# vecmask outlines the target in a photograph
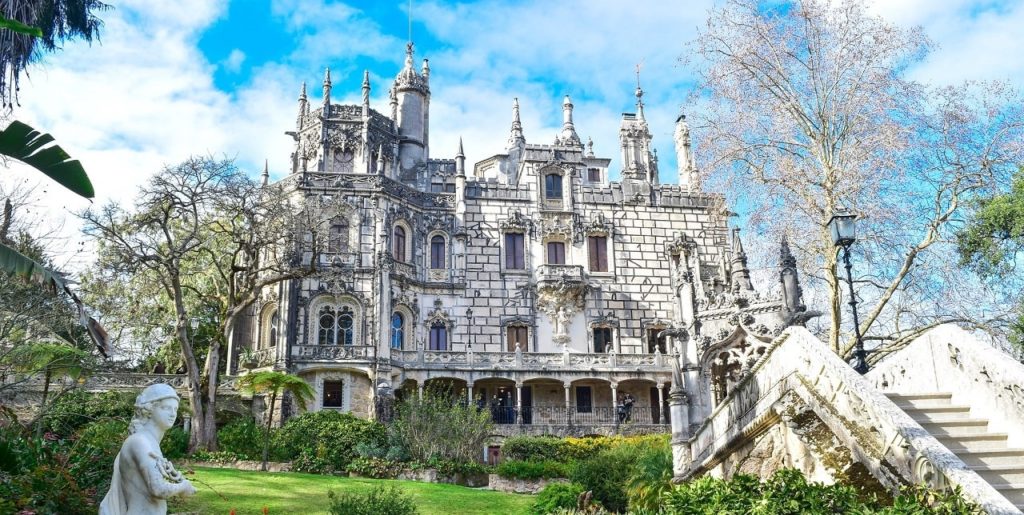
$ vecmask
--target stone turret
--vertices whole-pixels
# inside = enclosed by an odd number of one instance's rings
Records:
[[[416,71],[413,64],[413,43],[409,42],[407,46],[405,62],[403,67],[396,77],[393,88],[394,94],[392,105],[395,112],[395,120],[400,138],[399,148],[400,168],[402,172],[415,168],[418,163],[425,162],[428,158],[428,128],[429,92],[429,66],[425,60],[421,75]]]
[[[619,132],[622,157],[622,176],[624,180],[631,180],[654,184],[658,183],[658,175],[656,159],[651,150],[651,144],[652,136],[643,114],[642,89],[638,87],[635,94],[637,99],[637,113],[623,113]]]

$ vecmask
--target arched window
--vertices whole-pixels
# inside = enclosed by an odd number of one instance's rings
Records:
[[[395,261],[403,262],[407,261],[405,252],[406,248],[406,232],[404,228],[400,226],[395,226],[393,236],[393,253]]]
[[[278,313],[276,309],[270,317],[270,323],[268,343],[269,346],[275,346],[277,342],[278,330],[278,326],[280,321]]]
[[[328,244],[328,253],[337,253],[346,252],[348,245],[348,225],[343,221],[336,221],[329,227]]]
[[[404,344],[404,318],[402,314],[398,312],[395,312],[392,317],[391,328],[392,326],[391,347],[394,349],[402,349]]]
[[[562,199],[563,195],[562,190],[562,177],[557,174],[547,174],[545,177],[545,198],[550,199]]]
[[[445,269],[445,238],[440,235],[436,235],[431,238],[430,247],[431,251],[430,258],[430,269]]]
[[[354,319],[351,309],[347,307],[343,307],[339,310],[331,306],[324,306],[319,313],[319,319],[318,342],[321,345],[353,345],[353,340]]]
[[[448,350],[447,332],[447,328],[442,322],[436,322],[431,325],[430,332],[429,350],[438,351],[443,351]]]

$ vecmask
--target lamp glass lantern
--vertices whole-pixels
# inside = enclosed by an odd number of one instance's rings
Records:
[[[841,211],[833,214],[828,223],[829,230],[834,245],[838,246],[847,247],[856,241],[856,229],[855,225],[856,215],[847,211]]]

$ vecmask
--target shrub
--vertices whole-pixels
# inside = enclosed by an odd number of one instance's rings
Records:
[[[570,467],[569,477],[571,481],[579,484],[586,490],[592,491],[594,498],[610,511],[617,512],[625,512],[628,504],[627,487],[629,479],[633,473],[633,467],[637,458],[635,454],[636,449],[625,446],[619,446],[606,449],[587,459],[579,461]]]
[[[570,510],[576,508],[579,495],[583,493],[584,489],[581,485],[573,483],[553,483],[548,485],[538,493],[536,500],[531,508],[531,513],[538,515],[544,515],[564,509]]]
[[[552,460],[537,461],[533,460],[519,461],[521,460],[507,460],[500,463],[496,468],[496,473],[502,477],[529,480],[559,478],[568,476],[568,470],[565,464]]]
[[[239,418],[218,429],[217,437],[220,450],[234,453],[242,459],[249,460],[262,460],[263,436],[264,428],[259,427],[252,418]]]
[[[228,451],[214,451],[198,450],[189,456],[193,461],[226,464],[232,463],[241,459],[238,454]]]
[[[393,441],[401,444],[410,458],[421,462],[436,459],[468,463],[477,461],[479,454],[493,427],[489,413],[472,405],[464,405],[458,400],[442,392],[428,391],[423,397],[409,396],[397,405],[397,417],[390,427]]]
[[[179,426],[174,426],[167,431],[161,443],[161,448],[165,458],[172,460],[179,459],[186,456],[188,451],[188,444],[189,436],[185,433],[183,428]]]
[[[418,513],[411,496],[395,486],[379,486],[366,493],[346,493],[336,494],[332,491],[328,492],[330,506],[329,511],[331,515],[413,515]]]
[[[564,460],[567,454],[566,449],[567,444],[565,440],[550,436],[517,436],[506,439],[500,448],[503,459],[524,461],[533,460],[537,461],[552,460]]]
[[[348,465],[346,469],[350,472],[361,476],[382,479],[393,479],[404,470],[405,464],[381,458],[373,457],[355,457]]]
[[[273,435],[274,458],[281,461],[291,461],[294,470],[302,472],[328,473],[345,471],[347,466],[356,455],[355,448],[357,444],[362,443],[378,446],[386,445],[385,426],[376,422],[360,419],[350,414],[324,410],[304,414],[290,420]]]
[[[656,510],[661,495],[670,488],[673,475],[672,451],[667,438],[663,438],[659,441],[641,441],[633,445],[637,447],[637,459],[629,479],[627,491],[629,499],[629,506],[631,510],[645,510],[652,511]]]
[[[99,421],[112,419],[122,421],[126,427],[134,412],[134,399],[136,394],[129,392],[110,391],[101,393],[92,393],[77,389],[63,394],[51,403],[44,418],[43,426],[44,430],[65,437],[69,437],[84,427]]]

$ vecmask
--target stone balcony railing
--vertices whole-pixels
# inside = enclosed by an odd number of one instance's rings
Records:
[[[634,371],[671,372],[670,357],[660,354],[572,353],[486,352],[426,351],[422,350],[402,351],[392,350],[391,357],[393,365],[413,369],[522,369],[540,371],[553,371],[557,370],[574,371]]]
[[[298,362],[369,361],[375,356],[374,347],[369,345],[358,346],[352,345],[300,345],[293,347],[292,354],[293,359]]]
[[[551,264],[544,264],[537,267],[536,272],[536,277],[539,287],[549,283],[563,282],[574,283],[583,283],[585,279],[583,267],[579,265]]]
[[[51,393],[74,386],[90,390],[140,390],[153,384],[162,383],[170,385],[183,395],[187,388],[187,376],[183,374],[157,374],[118,372],[101,372],[87,376],[76,384],[68,377],[53,379],[50,384]],[[30,377],[18,374],[0,375],[0,386],[26,390],[42,390],[44,381],[42,376],[38,374]],[[220,376],[217,393],[224,394],[237,394],[236,384],[238,376]]]

